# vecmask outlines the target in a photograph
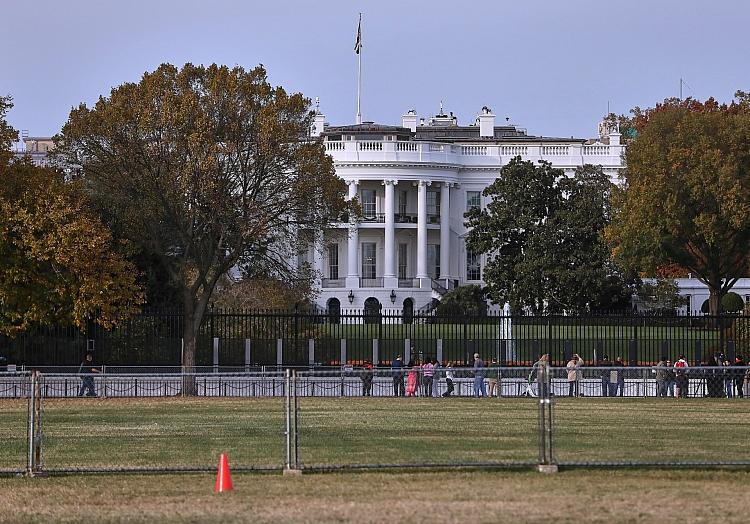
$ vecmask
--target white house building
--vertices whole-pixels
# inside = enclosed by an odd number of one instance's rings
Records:
[[[605,173],[615,180],[623,165],[619,131],[600,127],[600,137],[595,140],[533,136],[514,124],[496,125],[496,116],[485,106],[471,125],[459,125],[456,115],[443,113],[442,107],[438,114],[426,120],[412,110],[403,115],[401,126],[380,125],[370,122],[344,126],[327,126],[324,114],[317,113],[312,130],[313,136],[322,136],[326,150],[333,159],[337,174],[349,185],[348,198],[359,197],[364,217],[358,222],[343,223],[322,233],[317,248],[311,249],[305,258],[320,275],[318,305],[323,308],[390,308],[420,310],[455,286],[482,283],[483,257],[468,250],[465,244],[464,212],[473,207],[484,205],[481,192],[499,176],[500,169],[516,156],[535,162],[544,160],[570,174],[579,166],[586,164],[601,165]]]

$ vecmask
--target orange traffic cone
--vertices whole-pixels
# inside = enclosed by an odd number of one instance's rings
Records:
[[[215,492],[231,491],[233,488],[227,455],[223,452],[220,456],[220,458],[217,479]]]

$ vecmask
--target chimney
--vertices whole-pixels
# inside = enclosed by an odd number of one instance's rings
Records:
[[[318,137],[324,132],[325,128],[325,115],[322,114],[320,110],[320,102],[319,97],[315,97],[315,112],[313,122],[310,129],[310,137]]]
[[[418,117],[415,109],[410,109],[406,114],[402,115],[402,127],[407,128],[411,130],[411,132],[415,132],[417,127],[417,123]]]
[[[484,106],[481,112],[477,118],[478,123],[480,128],[480,137],[494,137],[495,116],[487,106]]]

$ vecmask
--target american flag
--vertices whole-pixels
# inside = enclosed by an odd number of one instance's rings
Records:
[[[362,46],[361,29],[361,15],[360,13],[359,19],[357,35],[355,44],[354,49],[356,54],[359,54]]]

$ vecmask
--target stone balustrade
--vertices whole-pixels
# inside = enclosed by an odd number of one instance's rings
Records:
[[[621,157],[625,146],[619,145],[568,143],[559,144],[540,142],[525,144],[492,145],[474,144],[459,145],[424,141],[353,141],[325,141],[326,150],[336,162],[391,162],[424,163],[476,166],[480,165],[495,166],[507,164],[512,158],[519,156],[524,160],[533,161],[546,160],[557,166],[576,166],[584,164],[599,164],[605,167],[623,168]]]

